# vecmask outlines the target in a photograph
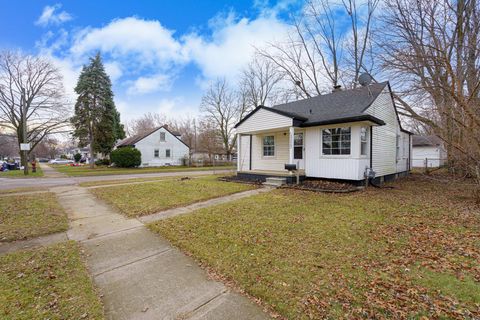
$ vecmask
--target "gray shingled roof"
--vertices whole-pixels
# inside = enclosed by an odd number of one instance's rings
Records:
[[[387,86],[388,82],[371,84],[367,87],[360,87],[355,89],[338,91],[331,93],[275,106],[272,108],[294,116],[308,119],[301,126],[305,126],[333,121],[340,119],[356,118],[364,116],[368,116],[364,112],[378,96],[383,90]]]
[[[131,137],[128,137],[118,142],[116,146],[118,147],[133,146],[138,142],[156,131],[162,128],[164,128],[173,135],[184,144],[188,146],[189,147],[184,141],[180,139],[181,135],[178,131],[170,131],[166,125],[165,125],[153,129],[141,134],[135,135]]]
[[[413,135],[412,138],[412,146],[437,146],[442,144],[442,140],[438,137],[434,135]]]

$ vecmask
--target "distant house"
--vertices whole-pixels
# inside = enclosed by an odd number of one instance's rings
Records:
[[[145,133],[133,136],[120,141],[115,147],[120,148],[130,146],[136,148],[141,152],[142,159],[141,166],[145,167],[166,166],[171,165],[175,166],[182,165],[189,155],[190,147],[180,139],[181,134],[169,130],[167,126],[161,126]]]
[[[193,150],[190,155],[190,158],[193,165],[210,165],[216,163],[221,164],[225,163],[229,161],[229,159],[228,155],[224,152],[219,150],[214,152],[200,149],[196,149],[198,150]],[[233,155],[230,157],[233,158]]]
[[[342,90],[323,95],[271,107],[259,106],[236,124],[237,140],[237,168],[239,177],[265,180],[270,177],[285,177],[290,180],[286,165],[294,165],[299,169],[301,177],[309,177],[361,181],[369,172],[373,171],[377,180],[390,180],[410,172],[411,147],[411,133],[402,128],[394,102],[388,81],[348,90]]]
[[[412,167],[439,167],[445,164],[447,159],[447,153],[444,147],[443,141],[438,137],[434,135],[413,135],[412,138]]]

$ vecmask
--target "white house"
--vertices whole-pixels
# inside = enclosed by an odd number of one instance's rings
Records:
[[[390,180],[409,172],[411,155],[411,134],[402,128],[393,99],[389,82],[383,82],[349,90],[343,90],[302,100],[270,107],[259,106],[245,117],[236,125],[238,154],[237,163],[239,177],[265,180],[268,177],[286,177],[291,182],[293,178],[285,168],[285,164],[296,164],[302,177],[310,177],[356,181],[363,181],[367,172],[374,171],[376,181]]]
[[[116,147],[119,148],[129,146],[136,148],[141,152],[142,161],[141,167],[149,167],[175,165],[182,165],[189,155],[189,146],[182,141],[179,133],[170,131],[167,126],[162,126],[143,134],[133,136],[125,139],[119,142]]]
[[[444,145],[441,139],[436,136],[432,135],[413,135],[412,138],[412,167],[439,167],[445,164],[447,155]]]

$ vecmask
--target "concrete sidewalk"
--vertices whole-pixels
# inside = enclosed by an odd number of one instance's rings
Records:
[[[68,238],[80,241],[87,255],[87,264],[96,284],[101,292],[107,319],[265,319],[269,319],[268,315],[246,297],[230,291],[220,282],[209,280],[206,273],[198,266],[196,262],[179,251],[159,236],[150,232],[138,219],[129,219],[119,214],[106,204],[97,199],[84,188],[73,186],[51,188],[58,196],[60,202],[65,209],[71,221],[71,229],[67,232]]]

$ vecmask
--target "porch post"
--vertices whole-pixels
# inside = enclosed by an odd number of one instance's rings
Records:
[[[241,134],[237,133],[237,171],[241,171],[241,149],[240,151],[241,143]]]
[[[289,164],[294,164],[294,128],[293,126],[289,128]]]

